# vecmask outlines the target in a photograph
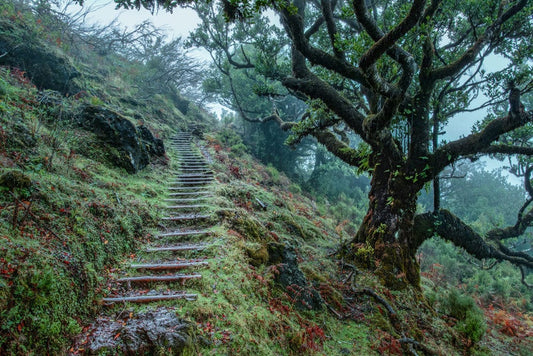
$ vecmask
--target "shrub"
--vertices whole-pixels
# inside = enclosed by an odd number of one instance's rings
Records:
[[[480,341],[484,334],[487,326],[484,319],[482,312],[478,309],[479,310],[471,310],[467,311],[466,315],[464,320],[460,321],[456,324],[456,329],[466,337],[474,344]]]
[[[271,180],[273,184],[279,184],[280,180],[280,174],[278,170],[273,166],[270,163],[266,168],[267,173],[270,175]]]
[[[486,325],[482,312],[473,299],[469,296],[460,294],[456,289],[453,289],[448,292],[440,302],[444,312],[458,320],[457,324],[455,326],[456,330],[463,334],[470,341],[472,346],[479,341],[480,341],[486,330]]]

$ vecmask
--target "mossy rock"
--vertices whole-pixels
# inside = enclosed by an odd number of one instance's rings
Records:
[[[248,256],[250,259],[249,263],[254,267],[258,267],[267,263],[269,259],[269,255],[268,250],[266,245],[262,244],[258,246],[260,247],[254,246],[256,247],[246,247],[246,251]]]
[[[256,241],[269,240],[270,236],[268,232],[260,222],[253,218],[245,214],[236,213],[230,218],[231,222],[231,227],[236,231],[243,235],[246,240],[251,241]]]
[[[0,176],[0,186],[5,187],[12,191],[16,189],[24,189],[30,188],[32,184],[30,178],[19,171],[13,170],[14,171],[9,171]]]

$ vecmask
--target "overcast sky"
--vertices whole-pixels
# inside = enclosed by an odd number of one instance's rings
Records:
[[[194,29],[199,22],[199,18],[193,10],[189,9],[177,8],[171,14],[162,10],[152,15],[150,12],[144,9],[138,10],[123,10],[125,9],[116,10],[114,1],[107,0],[84,0],[84,6],[93,6],[97,7],[104,6],[90,16],[90,21],[98,22],[102,24],[107,24],[112,21],[115,17],[119,16],[120,23],[130,28],[148,19],[152,21],[157,27],[162,27],[175,37],[187,37],[188,33]]]

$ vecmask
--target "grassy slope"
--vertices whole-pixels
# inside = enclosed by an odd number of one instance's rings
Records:
[[[343,234],[343,227],[319,212],[323,209],[298,192],[299,188],[272,168],[263,166],[246,154],[225,148],[213,137],[208,137],[207,141],[219,183],[215,202],[220,220],[215,248],[208,252],[212,257],[210,269],[196,288],[202,294],[197,302],[184,305],[178,313],[189,317],[197,323],[199,334],[210,342],[199,344],[197,352],[212,355],[229,354],[284,355],[288,354],[367,355],[398,351],[391,333],[395,334],[384,309],[375,304],[368,297],[357,297],[353,304],[345,302],[341,293],[353,285],[374,287],[378,292],[382,289],[372,276],[360,273],[354,282],[348,279],[349,270],[343,270],[335,260],[328,256]],[[348,317],[341,321],[324,306],[322,310],[312,311],[295,307],[288,293],[274,282],[277,268],[266,264],[267,254],[265,246],[274,241],[294,246],[298,252],[299,267],[332,309]],[[431,325],[430,320],[440,327],[431,327],[424,332],[435,333],[450,332],[441,320],[433,318],[431,311],[408,292],[391,298],[398,297],[396,306],[403,306],[406,310],[421,309],[417,312],[427,325]],[[429,334],[428,342],[446,354],[457,353],[449,341],[437,346]],[[408,323],[412,323],[410,312],[402,312]],[[421,328],[411,325],[413,333],[422,334]],[[256,202],[256,198],[269,207],[265,210]]]
[[[148,167],[142,172],[133,176],[114,168],[107,160],[108,147],[99,143],[94,136],[71,125],[69,120],[60,121],[54,113],[55,108],[45,108],[35,100],[36,91],[19,72],[0,68],[1,101],[0,106],[0,176],[10,172],[20,172],[19,180],[30,179],[30,184],[10,190],[3,186],[0,196],[0,309],[0,349],[10,354],[57,353],[69,344],[68,338],[78,333],[83,320],[94,315],[99,308],[94,302],[101,294],[101,276],[104,270],[118,261],[121,255],[132,252],[158,220],[157,198],[163,191],[162,183],[167,168],[165,159]],[[17,210],[18,214],[15,224],[12,217]],[[76,103],[62,107],[70,110]]]
[[[0,176],[9,171],[21,172],[31,183],[26,187],[13,190],[17,200],[5,189],[0,194],[0,349],[9,354],[62,354],[69,348],[70,340],[88,321],[102,310],[96,301],[107,292],[107,277],[145,242],[156,228],[161,200],[165,194],[164,184],[171,171],[164,160],[133,176],[114,168],[108,159],[109,150],[93,136],[71,124],[81,103],[88,102],[115,108],[134,121],[141,119],[164,137],[203,116],[196,108],[187,116],[176,110],[168,98],[157,96],[141,104],[135,102],[136,93],[127,82],[137,69],[133,64],[125,71],[126,62],[114,56],[100,57],[86,52],[87,63],[71,60],[83,76],[77,79],[86,92],[79,98],[62,98],[58,105],[46,107],[36,102],[37,91],[22,73],[12,69],[0,68]],[[398,312],[401,327],[407,334],[443,354],[461,354],[471,344],[466,336],[469,325],[458,318],[442,318],[411,292],[395,293],[387,291],[370,275],[360,272],[356,274],[329,256],[345,233],[346,226],[326,215],[332,208],[319,205],[301,194],[299,187],[273,169],[261,165],[239,150],[232,150],[208,136],[207,144],[220,182],[213,205],[219,221],[215,243],[206,253],[211,259],[211,266],[202,280],[192,287],[202,294],[196,303],[174,304],[179,314],[197,323],[199,340],[196,351],[205,354],[348,354],[361,355],[399,352],[397,340],[401,336],[391,323],[383,306],[367,296],[355,295],[351,289],[370,287],[383,296]],[[298,251],[300,268],[333,310],[348,317],[341,321],[331,310],[309,311],[295,308],[286,292],[274,283],[276,267],[266,265],[266,244],[277,241],[292,245]],[[485,312],[490,329],[474,352],[485,353],[511,351],[526,354],[532,345],[525,340],[532,317],[488,308]],[[450,304],[450,299],[434,296],[428,301],[444,311]],[[459,299],[454,305],[475,314],[468,300]],[[427,286],[432,291],[437,275],[428,275]],[[24,21],[30,31],[35,20],[17,17],[16,21]],[[269,205],[266,211],[261,210],[255,198]],[[17,222],[13,224],[14,209],[19,212]],[[447,289],[439,285],[444,296]],[[478,331],[479,324],[469,326]]]

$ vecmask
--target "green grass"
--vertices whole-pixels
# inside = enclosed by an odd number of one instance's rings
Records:
[[[154,164],[135,176],[112,166],[105,156],[109,147],[98,143],[94,136],[78,129],[68,121],[66,113],[77,107],[66,99],[62,110],[64,121],[57,121],[57,110],[40,106],[33,98],[37,91],[18,74],[2,68],[0,74],[2,105],[0,109],[0,177],[9,172],[17,172],[31,182],[27,188],[13,188],[3,187],[0,196],[0,303],[0,349],[10,354],[61,354],[69,347],[71,340],[91,318],[101,311],[96,301],[105,293],[105,270],[136,250],[148,236],[160,218],[159,199],[164,193],[163,181],[171,175],[167,166]]]

